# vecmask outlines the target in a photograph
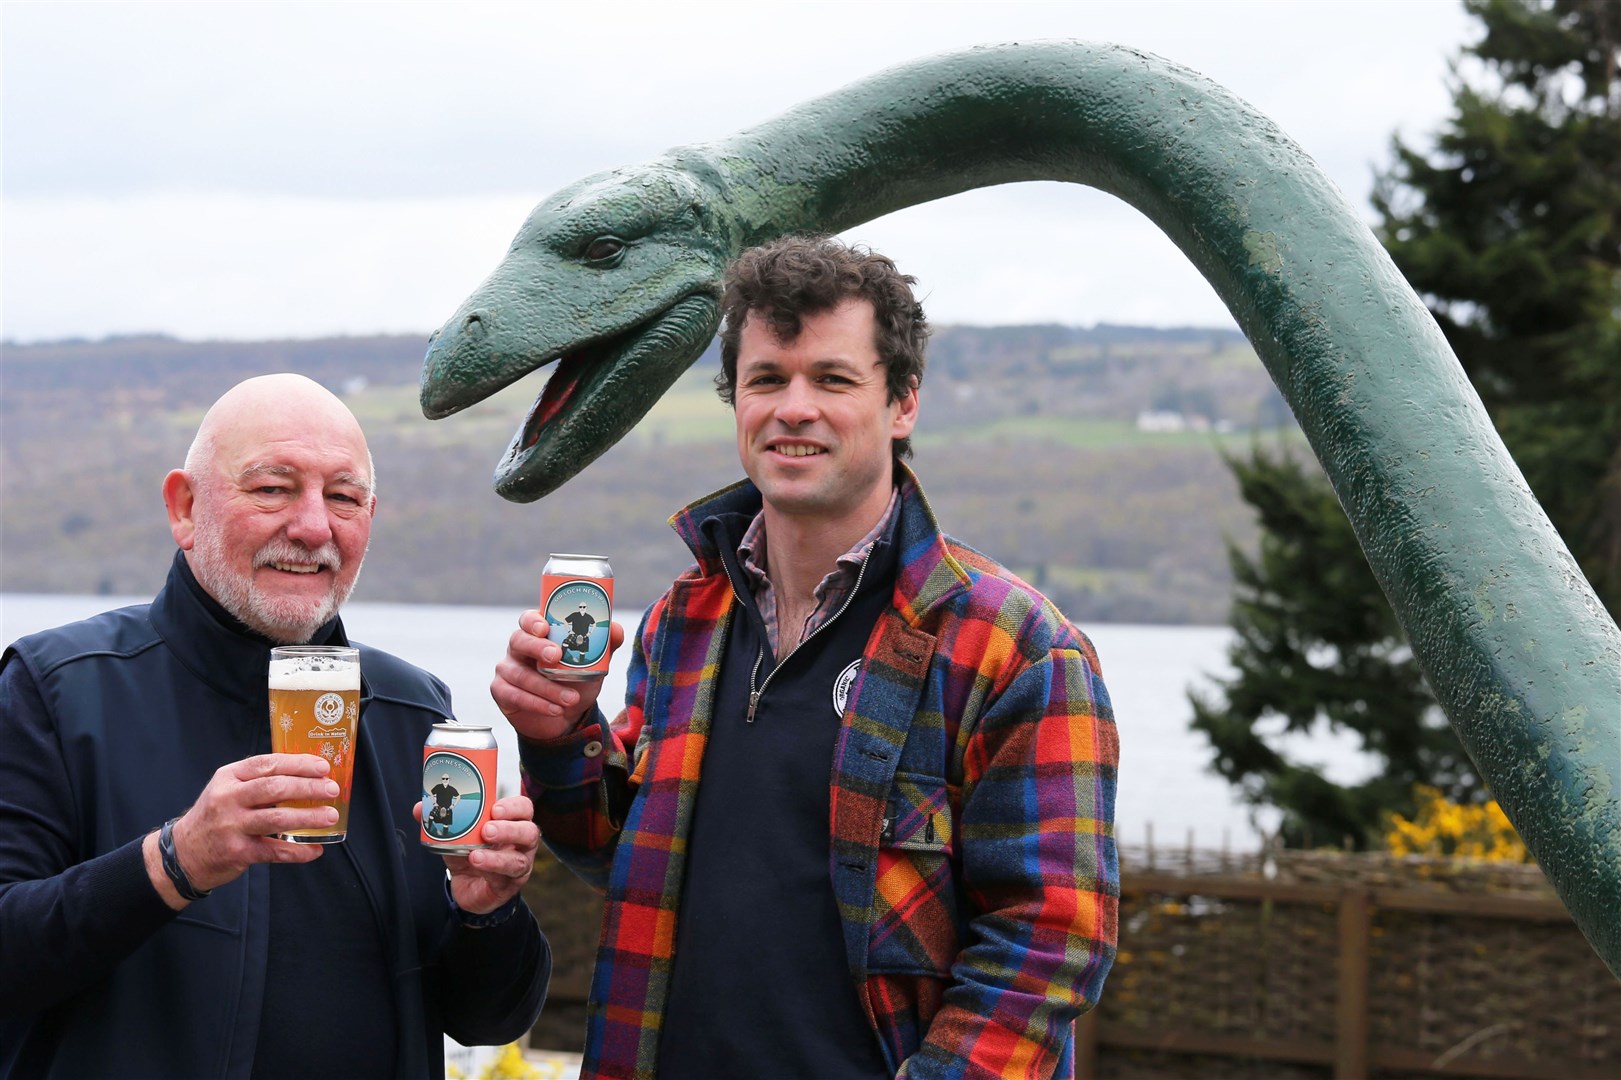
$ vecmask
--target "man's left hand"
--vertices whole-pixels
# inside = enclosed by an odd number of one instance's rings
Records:
[[[457,906],[469,914],[487,914],[499,908],[519,892],[530,876],[540,843],[540,832],[533,820],[533,805],[527,796],[517,795],[498,800],[492,808],[492,819],[483,826],[480,839],[493,846],[471,850],[467,855],[443,855],[450,877],[451,894]],[[415,814],[420,821],[421,803],[415,807]]]

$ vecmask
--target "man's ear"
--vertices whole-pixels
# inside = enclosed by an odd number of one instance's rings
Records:
[[[890,433],[890,439],[900,439],[910,435],[916,424],[920,407],[919,386],[914,378],[905,395],[893,402],[899,406],[894,416]]]
[[[195,491],[188,475],[182,469],[168,472],[163,482],[162,491],[172,534],[178,546],[183,550],[189,551],[193,547],[195,530],[194,515]]]

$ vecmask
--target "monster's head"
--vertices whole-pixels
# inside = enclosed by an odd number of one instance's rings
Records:
[[[530,502],[552,492],[624,436],[709,344],[719,323],[718,302],[726,260],[732,255],[731,230],[716,218],[717,190],[688,169],[669,163],[653,163],[596,175],[569,186],[539,204],[525,222],[500,265],[431,339],[421,378],[420,405],[429,419],[440,419],[484,399],[535,370],[557,363],[496,469],[493,483],[499,495],[516,502]]]

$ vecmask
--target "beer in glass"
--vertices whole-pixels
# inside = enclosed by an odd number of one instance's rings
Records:
[[[331,766],[329,776],[341,789],[335,799],[295,801],[279,804],[291,807],[335,806],[339,816],[334,826],[295,830],[274,834],[280,839],[296,843],[340,843],[346,838],[354,758],[356,750],[360,688],[359,650],[352,646],[274,646],[269,665],[269,706],[273,752],[314,754],[325,758]]]

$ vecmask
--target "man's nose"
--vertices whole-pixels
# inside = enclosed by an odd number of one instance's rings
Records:
[[[777,403],[776,418],[792,427],[812,422],[819,418],[820,412],[814,387],[805,380],[793,379],[785,387]]]
[[[312,550],[327,543],[333,536],[329,512],[323,492],[317,489],[303,491],[291,508],[291,516],[286,529],[287,536]]]

